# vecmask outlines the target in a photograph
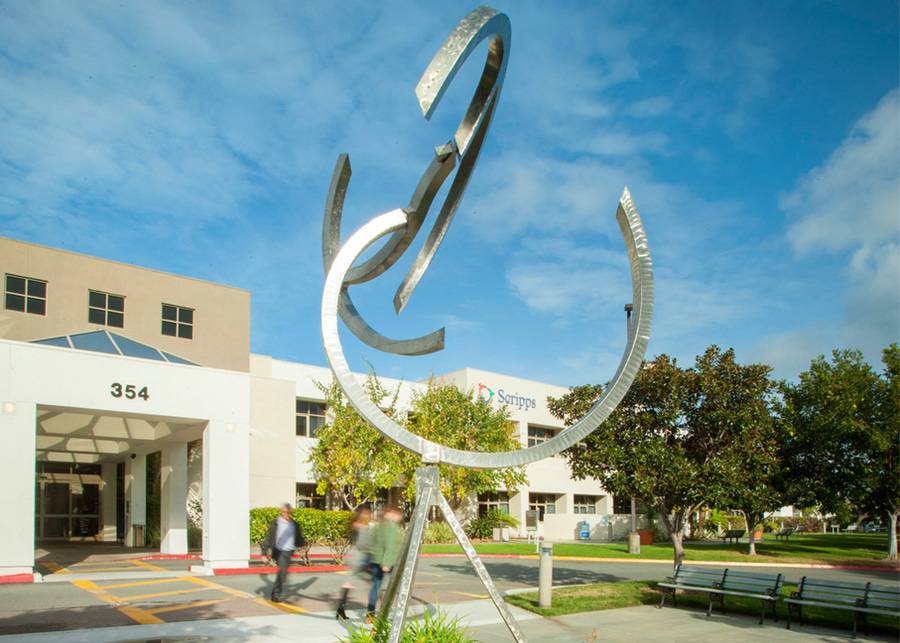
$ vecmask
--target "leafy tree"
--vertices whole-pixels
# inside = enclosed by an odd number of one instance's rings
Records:
[[[866,362],[858,350],[834,350],[830,364],[823,355],[813,360],[808,371],[801,373],[798,383],[783,383],[783,404],[784,460],[789,493],[796,504],[818,503],[824,511],[834,512],[847,503],[864,512],[877,515],[886,515],[890,524],[888,559],[897,560],[896,526],[900,503],[900,349],[895,342],[883,351],[884,372],[880,375]]]
[[[467,450],[492,452],[513,450],[521,448],[515,425],[509,418],[509,411],[505,406],[495,410],[490,402],[478,398],[472,390],[465,392],[452,385],[445,385],[430,381],[425,392],[414,394],[407,420],[407,428],[415,434],[448,447]],[[484,470],[440,465],[441,490],[455,512],[470,495],[494,490],[502,486],[508,489],[514,489],[526,483],[524,467]],[[406,481],[405,496],[411,500],[415,495],[414,472],[422,464],[418,456],[404,451],[403,473]]]
[[[325,396],[328,410],[328,421],[317,433],[318,443],[312,450],[310,458],[316,473],[318,493],[329,491],[337,494],[348,509],[352,509],[376,499],[380,491],[403,485],[405,498],[415,499],[415,469],[422,465],[420,457],[403,449],[371,427],[351,406],[336,381],[327,386],[318,384]],[[496,410],[487,402],[476,398],[473,392],[463,392],[451,385],[440,385],[430,382],[425,392],[415,395],[405,421],[410,431],[435,442],[454,448],[484,451],[502,451],[520,448],[514,424],[509,421],[509,412],[504,408]],[[493,470],[477,470],[441,465],[441,488],[455,511],[469,495],[495,489],[501,485],[512,490],[525,483],[524,468]],[[398,418],[402,415],[396,408],[399,389],[391,394],[373,374],[369,373],[365,386],[371,400],[389,414]]]
[[[367,423],[348,402],[336,380],[327,385],[316,383],[324,395],[327,408],[328,420],[317,432],[318,443],[311,450],[310,457],[317,479],[317,489],[319,493],[331,492],[338,496],[348,509],[353,510],[376,499],[380,491],[394,486],[401,473],[402,449]],[[391,393],[383,386],[374,373],[369,373],[365,385],[365,389],[371,401],[391,414],[395,413],[399,389]]]
[[[644,364],[633,384],[609,419],[579,445],[565,452],[575,478],[594,477],[612,494],[637,496],[656,506],[663,524],[673,543],[675,565],[684,558],[683,535],[689,515],[704,505],[723,506],[736,497],[737,486],[745,483],[748,468],[742,460],[756,448],[754,438],[761,425],[769,421],[765,398],[771,388],[767,365],[738,365],[731,350],[723,351],[711,345],[689,370],[680,368],[674,359],[666,355]],[[578,420],[599,395],[600,386],[576,387],[559,399],[547,399],[551,412],[569,425]]]

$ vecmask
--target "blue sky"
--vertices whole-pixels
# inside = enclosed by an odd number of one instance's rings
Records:
[[[813,357],[837,347],[859,347],[876,364],[882,347],[900,338],[900,124],[898,5],[894,2],[586,2],[497,4],[512,21],[511,59],[495,121],[457,216],[430,269],[400,317],[394,315],[390,300],[414,253],[377,280],[353,289],[354,300],[373,325],[389,336],[408,337],[447,327],[447,350],[434,355],[407,359],[381,354],[344,334],[351,365],[410,380],[468,365],[568,385],[611,377],[624,345],[623,305],[630,298],[628,266],[613,214],[623,186],[629,185],[647,229],[655,264],[658,299],[650,354],[669,353],[688,363],[710,343],[735,347],[740,360],[769,362],[778,376],[795,377]],[[418,78],[449,31],[474,5],[459,3],[139,2],[0,2],[0,234],[252,290],[252,351],[323,365],[318,319],[322,280],[320,230],[324,199],[337,153],[349,152],[354,171],[345,205],[345,234],[376,214],[405,205],[435,146],[449,140],[480,70],[483,48],[468,62],[430,123],[421,117],[413,91]]]

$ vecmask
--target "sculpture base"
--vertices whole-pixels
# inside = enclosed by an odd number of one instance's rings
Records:
[[[388,619],[390,627],[388,642],[396,643],[400,641],[412,586],[414,582],[418,558],[431,506],[438,507],[475,570],[516,642],[524,643],[525,639],[505,602],[494,585],[481,560],[440,490],[438,465],[419,467],[416,471],[416,503],[411,521],[407,529],[399,559],[395,565],[384,596],[381,616]]]

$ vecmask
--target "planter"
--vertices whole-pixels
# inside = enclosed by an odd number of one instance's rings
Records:
[[[653,530],[637,530],[640,537],[640,545],[653,545]]]

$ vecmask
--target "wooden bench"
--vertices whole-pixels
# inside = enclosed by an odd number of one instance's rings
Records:
[[[724,543],[729,540],[736,544],[745,534],[745,530],[741,529],[736,529],[734,530],[727,530],[722,538],[723,542]]]
[[[775,532],[775,536],[776,540],[783,539],[788,541],[789,537],[795,533],[795,528],[782,528]]]
[[[766,608],[771,604],[773,619],[777,621],[775,606],[780,596],[783,579],[782,574],[761,574],[730,569],[717,569],[698,567],[686,567],[680,564],[669,582],[660,582],[658,586],[668,590],[663,592],[659,607],[663,607],[667,595],[672,594],[673,606],[677,606],[677,590],[707,593],[709,597],[706,616],[711,616],[714,596],[718,596],[721,611],[725,611],[724,596],[729,595],[759,599],[761,603],[760,625],[764,620]]]
[[[900,588],[875,585],[865,582],[842,582],[814,579],[804,576],[797,591],[785,600],[788,605],[787,629],[791,627],[792,617],[795,613],[799,624],[803,625],[802,606],[811,606],[852,611],[854,615],[853,634],[857,634],[860,622],[865,626],[867,614],[885,615],[900,618]]]

